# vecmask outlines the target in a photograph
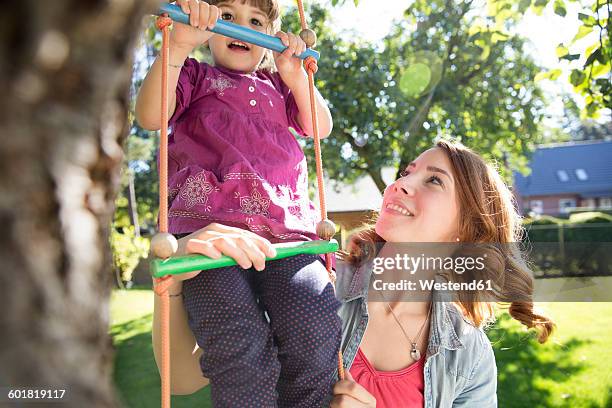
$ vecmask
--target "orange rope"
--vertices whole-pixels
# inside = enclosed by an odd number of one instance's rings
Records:
[[[170,309],[168,288],[175,282],[174,278],[170,276],[154,279],[154,293],[160,297],[161,301],[161,319],[160,323],[162,356],[161,361],[161,402],[162,408],[170,408],[170,348],[170,329],[169,325],[170,321],[169,310]]]
[[[303,5],[302,0],[297,0],[298,8],[298,10],[300,18],[301,26],[302,30],[308,28],[304,13],[304,9]]]
[[[322,167],[322,162],[320,144],[320,138],[318,126],[317,108],[315,99],[314,86],[314,73],[316,72],[317,66],[316,61],[310,57],[308,57],[304,64],[307,71],[310,97],[314,144],[317,181],[320,205],[320,209],[321,219],[326,219],[327,217],[325,191]]]
[[[161,127],[160,131],[159,174],[159,232],[167,232],[168,228],[168,206],[167,177],[168,165],[167,156],[168,136],[167,132],[168,128],[168,87],[167,80],[168,72],[169,44],[168,40],[169,34],[169,27],[173,22],[168,16],[162,16],[157,19],[157,27],[162,30],[162,53],[161,104]]]
[[[162,32],[162,47],[161,110],[161,122],[159,156],[159,232],[168,232],[168,182],[167,178],[168,166],[167,152],[168,142],[168,86],[167,82],[169,53],[169,26],[173,23],[170,18],[165,15],[158,18],[156,22],[157,26]],[[165,277],[156,280],[155,292],[161,296],[161,344],[162,350],[161,373],[161,408],[170,408],[171,403],[170,364],[170,310],[168,288],[173,282],[172,277]]]
[[[323,220],[327,219],[327,215],[325,189],[323,175],[322,160],[320,144],[320,138],[318,124],[317,107],[315,97],[315,92],[314,75],[318,70],[317,62],[313,57],[309,57],[304,60],[304,67],[308,75],[309,90],[313,133],[318,192],[319,196],[321,219]],[[331,283],[335,284],[335,278],[332,269],[332,254],[327,253],[325,257],[326,263],[326,267]],[[307,29],[308,25],[305,19],[304,10],[302,0],[297,0],[298,8],[302,30]],[[343,362],[342,350],[338,350],[338,375],[342,381],[345,377]]]

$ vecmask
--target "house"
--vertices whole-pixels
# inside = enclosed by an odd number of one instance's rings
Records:
[[[612,141],[589,141],[547,145],[538,147],[531,157],[529,165],[531,172],[528,176],[523,176],[517,172],[514,173],[514,186],[516,199],[521,213],[526,214],[533,213],[557,216],[565,214],[576,209],[612,209]]]

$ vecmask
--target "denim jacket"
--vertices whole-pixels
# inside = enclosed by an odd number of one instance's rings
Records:
[[[481,408],[497,407],[497,371],[494,354],[490,343],[484,332],[467,321],[456,307],[449,303],[441,301],[434,291],[429,339],[424,370],[424,408],[444,407],[458,407]],[[343,321],[342,346],[344,368],[348,370],[352,364],[365,332],[368,322],[368,289],[372,271],[372,264],[365,264],[358,269],[339,262],[337,266],[336,297],[343,303],[338,312]]]

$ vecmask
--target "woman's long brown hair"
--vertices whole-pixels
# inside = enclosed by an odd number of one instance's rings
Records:
[[[475,326],[481,327],[494,320],[494,303],[508,305],[509,314],[528,328],[533,328],[537,331],[539,343],[545,342],[554,329],[554,323],[547,317],[534,311],[532,274],[526,263],[523,255],[516,244],[520,242],[524,234],[521,217],[517,212],[512,193],[503,181],[494,167],[484,161],[482,157],[460,143],[447,141],[439,141],[434,145],[443,151],[449,159],[456,182],[457,199],[459,203],[459,240],[463,243],[476,244],[480,249],[487,248],[487,261],[484,271],[479,272],[478,278],[485,280],[489,279],[497,284],[493,302],[490,295],[485,299],[479,300],[479,294],[459,295],[455,303]],[[384,241],[375,231],[372,224],[353,236],[343,260],[357,266],[376,255],[376,244]]]

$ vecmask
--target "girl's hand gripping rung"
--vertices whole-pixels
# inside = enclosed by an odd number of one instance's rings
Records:
[[[215,33],[260,46],[281,53],[287,48],[279,38],[266,34],[232,23],[219,19],[211,31]],[[189,25],[189,16],[183,12],[181,8],[173,4],[164,4],[160,7],[158,15],[166,14],[174,21]],[[312,57],[318,61],[320,54],[316,51],[308,48],[301,54],[295,56],[301,59]]]
[[[151,272],[153,276],[158,278],[167,275],[173,275],[201,270],[214,269],[238,264],[234,260],[226,255],[218,259],[214,259],[201,255],[196,254],[177,257],[171,257],[165,260],[159,259],[154,259],[151,263]],[[329,253],[337,251],[339,247],[337,241],[333,239],[329,241],[320,240],[274,244],[278,256],[271,258],[267,258],[267,261],[281,259],[302,254],[320,254]]]

